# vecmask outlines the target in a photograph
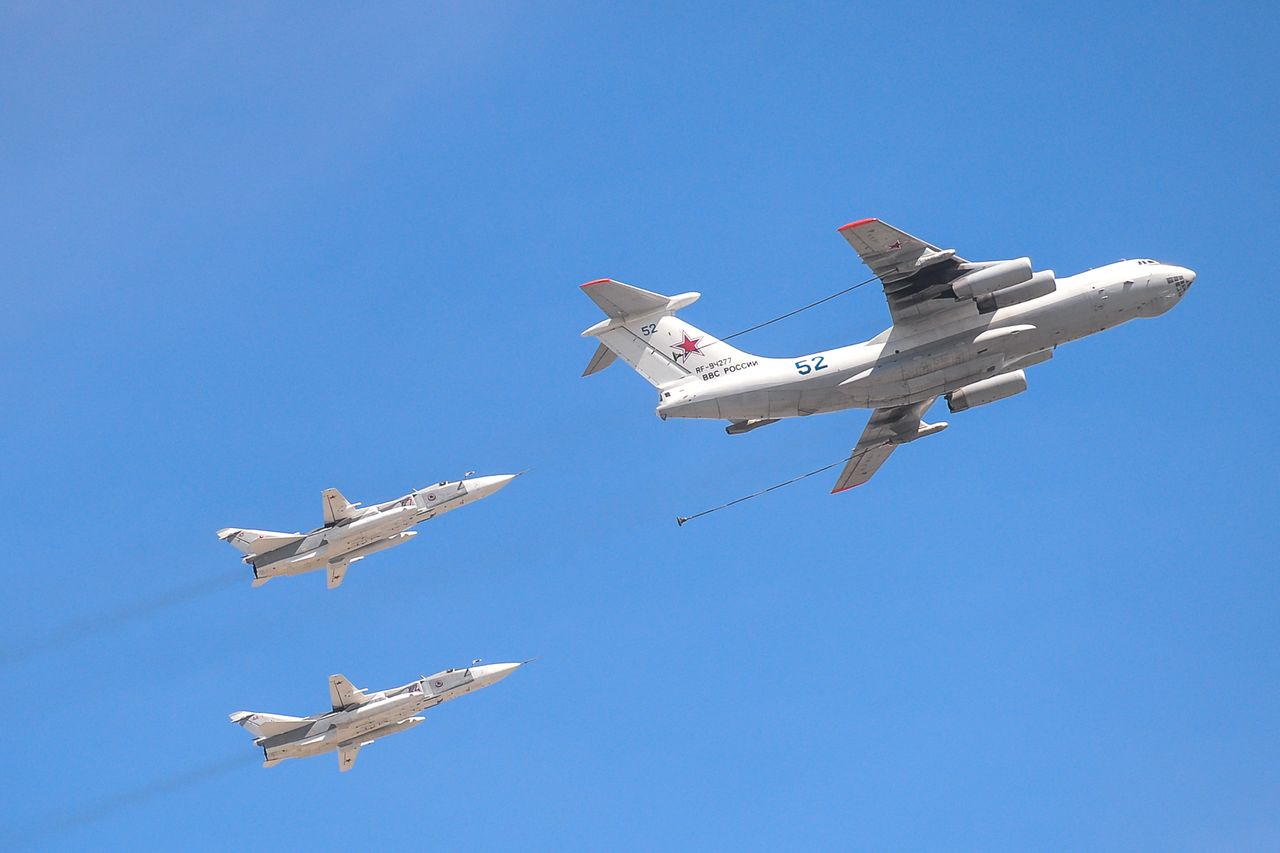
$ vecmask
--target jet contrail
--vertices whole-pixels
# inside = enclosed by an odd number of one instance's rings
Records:
[[[89,615],[67,623],[46,636],[4,649],[0,653],[0,667],[8,667],[25,661],[40,654],[58,650],[114,629],[120,628],[171,607],[186,603],[229,587],[243,579],[243,572],[233,571],[208,578],[174,589],[154,598]]]
[[[222,758],[202,766],[137,786],[106,797],[94,803],[60,814],[51,815],[40,822],[24,828],[15,828],[8,831],[3,839],[11,844],[33,844],[63,833],[75,830],[131,808],[140,807],[158,798],[181,789],[234,771],[257,761],[259,756],[239,754]]]

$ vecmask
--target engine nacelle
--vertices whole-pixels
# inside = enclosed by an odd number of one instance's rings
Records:
[[[1009,397],[1027,390],[1028,385],[1023,370],[1012,371],[964,386],[947,394],[946,398],[949,409],[953,414]]]
[[[1035,273],[1029,280],[1017,285],[998,290],[977,300],[978,313],[990,313],[998,309],[1021,303],[1053,293],[1056,289],[1056,277],[1052,269]]]
[[[958,299],[977,298],[1024,283],[1033,276],[1030,258],[1024,257],[1018,259],[998,262],[966,274],[952,282],[952,289]]]

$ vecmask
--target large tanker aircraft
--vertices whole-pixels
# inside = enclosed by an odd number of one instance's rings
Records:
[[[676,312],[699,299],[697,291],[666,296],[604,278],[581,285],[584,292],[608,317],[581,334],[600,342],[583,375],[603,370],[619,356],[659,390],[658,417],[728,419],[727,433],[739,434],[787,419],[859,407],[874,410],[835,484],[833,494],[867,482],[898,446],[941,431],[948,423],[925,423],[922,417],[941,395],[953,414],[1003,399],[1028,389],[1024,369],[1049,360],[1058,345],[1104,331],[1134,318],[1162,315],[1181,299],[1196,277],[1191,269],[1149,259],[1125,260],[1059,279],[1052,270],[1034,271],[1029,258],[973,263],[873,218],[854,221],[838,229],[882,283],[894,325],[866,342],[792,358],[770,358],[745,353],[676,317]]]

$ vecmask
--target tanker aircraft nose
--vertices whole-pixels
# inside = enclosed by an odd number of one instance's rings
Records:
[[[484,476],[466,479],[462,482],[466,485],[468,497],[481,498],[491,495],[504,487],[520,474],[505,474],[501,475]]]
[[[523,663],[505,663],[471,666],[471,672],[477,687],[486,687],[498,682],[509,675],[524,664]]]
[[[1166,283],[1173,285],[1177,300],[1181,298],[1195,281],[1196,275],[1194,271],[1186,267],[1170,265],[1167,268]]]

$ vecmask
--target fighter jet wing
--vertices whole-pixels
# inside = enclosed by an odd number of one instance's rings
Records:
[[[366,701],[365,691],[356,687],[342,674],[330,675],[329,682],[332,709],[336,711],[362,704]]]
[[[355,516],[358,504],[351,504],[339,490],[335,488],[324,489],[322,497],[324,516],[324,527],[331,527],[342,521],[350,519]]]
[[[356,743],[350,744],[340,745],[338,751],[339,768],[341,772],[347,772],[354,766],[361,744]]]
[[[963,273],[961,265],[968,262],[956,255],[953,249],[943,250],[875,218],[855,221],[838,229],[864,262],[881,280],[894,325],[911,324],[942,310],[966,306],[971,312],[977,310],[972,300],[956,300],[949,288],[951,281]]]
[[[897,446],[946,427],[946,423],[934,424],[924,424],[920,419],[937,398],[933,397],[919,403],[875,409],[868,423],[851,454],[831,493],[840,492],[867,482],[888,458]]]

